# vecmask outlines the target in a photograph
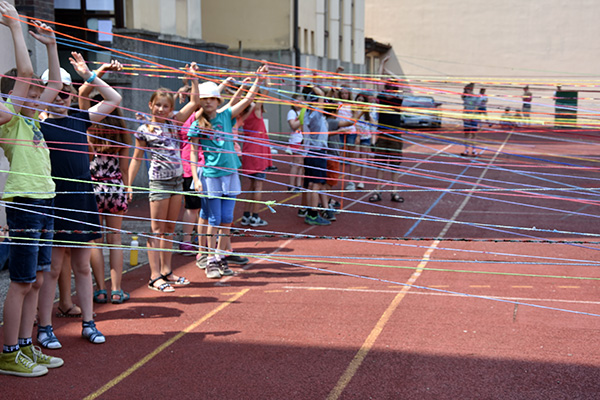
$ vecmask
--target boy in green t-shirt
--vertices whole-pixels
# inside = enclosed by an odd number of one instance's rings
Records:
[[[0,144],[11,165],[2,200],[8,201],[6,211],[11,240],[9,260],[9,272],[11,280],[4,305],[4,342],[3,351],[0,355],[0,374],[33,377],[46,374],[49,368],[56,368],[64,364],[62,359],[45,355],[31,343],[39,289],[44,269],[49,270],[51,258],[51,245],[53,225],[52,208],[55,187],[51,177],[49,152],[39,128],[37,103],[51,103],[61,88],[56,42],[52,29],[38,21],[34,22],[37,33],[30,33],[47,47],[51,82],[45,89],[33,79],[33,70],[23,35],[19,16],[15,8],[6,1],[0,1],[1,24],[9,28],[12,36],[17,67],[4,75],[1,80],[2,95],[9,98],[4,105],[11,117],[0,126]]]

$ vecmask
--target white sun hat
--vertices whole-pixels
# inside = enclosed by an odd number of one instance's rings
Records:
[[[60,70],[61,80],[64,85],[70,85],[72,84],[72,80],[71,76],[67,71],[62,68],[60,68]],[[43,83],[43,84],[47,84],[49,80],[49,71],[48,69],[42,74],[41,79]]]
[[[208,81],[210,82],[205,82],[199,85],[199,98],[216,98],[221,99],[221,95],[219,91],[218,86],[216,83],[212,82]]]

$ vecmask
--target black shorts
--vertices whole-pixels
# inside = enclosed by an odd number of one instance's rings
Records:
[[[184,205],[185,209],[190,209],[195,210],[201,208],[201,197],[194,195],[184,194]],[[193,177],[183,177],[183,192],[191,192],[196,193],[192,187],[193,181]]]
[[[324,157],[308,157],[308,156],[304,158],[305,175],[304,184],[305,188],[310,182],[322,184],[326,183],[327,173],[327,159]]]

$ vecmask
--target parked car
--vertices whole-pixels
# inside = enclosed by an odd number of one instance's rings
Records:
[[[441,113],[438,109],[441,103],[435,101],[433,97],[429,96],[403,96],[401,120],[403,126],[410,127],[422,127],[437,128],[441,127],[442,122],[441,117]]]

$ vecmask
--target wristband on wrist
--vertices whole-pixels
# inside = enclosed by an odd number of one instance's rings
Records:
[[[86,83],[90,84],[96,79],[97,75],[98,74],[94,71],[92,71],[92,75],[86,80]]]

